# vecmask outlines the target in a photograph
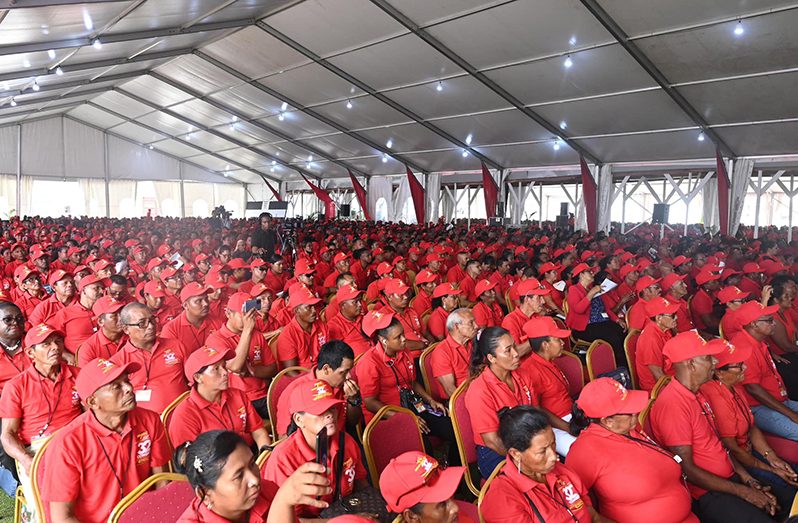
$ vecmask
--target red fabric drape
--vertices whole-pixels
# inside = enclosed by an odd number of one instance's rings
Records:
[[[482,170],[483,185],[484,193],[484,197],[486,208],[486,215],[488,219],[496,216],[496,212],[498,199],[498,187],[494,179],[487,168],[484,163],[481,164]]]
[[[426,223],[425,210],[425,190],[412,172],[409,167],[406,167],[410,190],[414,205],[415,212],[418,224]]]
[[[278,201],[283,201],[281,196],[277,190],[273,187],[269,181],[264,179],[265,183],[277,200]]]
[[[595,233],[597,228],[597,190],[596,183],[591,173],[585,160],[580,157],[581,177],[583,189],[583,199],[585,207],[587,224],[589,233]]]
[[[720,227],[720,233],[727,236],[729,232],[729,226],[728,222],[729,214],[729,194],[730,182],[725,164],[719,150],[716,150],[716,159],[718,179],[718,196]]]
[[[368,210],[366,193],[364,188],[350,170],[348,170],[349,175],[358,201],[363,212],[366,220],[372,220],[369,210]]]
[[[303,178],[315,194],[325,205],[325,219],[335,219],[335,205],[332,199],[327,191],[313,184],[303,175],[302,176]]]

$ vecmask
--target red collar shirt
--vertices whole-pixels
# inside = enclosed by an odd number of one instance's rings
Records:
[[[163,326],[161,333],[161,337],[168,339],[175,339],[181,342],[186,350],[186,354],[189,355],[204,345],[208,336],[220,326],[208,317],[204,319],[199,328],[195,327],[187,318],[185,310],[181,314]]]
[[[309,332],[304,330],[299,324],[295,316],[284,328],[277,340],[277,358],[280,363],[293,359],[298,360],[298,365],[307,368],[314,368],[321,346],[331,339],[326,324],[319,319],[312,324]]]
[[[328,319],[327,323],[330,339],[335,339],[342,340],[352,348],[356,358],[370,349],[372,344],[362,331],[362,317],[358,317],[355,321],[351,321],[345,318],[341,313],[331,319]]]
[[[418,293],[410,306],[416,313],[420,316],[427,311],[431,309],[432,296],[420,289]]]
[[[691,301],[692,319],[698,330],[705,330],[707,327],[702,318],[702,315],[710,315],[713,313],[714,299],[703,289],[701,289],[696,292]]]
[[[505,316],[501,324],[501,326],[510,332],[516,344],[523,344],[527,338],[523,331],[523,327],[530,318],[519,308],[515,308],[514,310]]]
[[[735,317],[735,311],[727,309],[721,320],[721,330],[722,330],[724,339],[730,340],[736,336],[744,328]]]
[[[363,398],[375,398],[386,405],[401,406],[399,389],[404,388],[412,389],[416,378],[415,367],[406,350],[396,354],[394,358],[389,358],[381,347],[375,346],[363,355],[355,366],[355,373]],[[363,410],[366,423],[372,419],[375,414],[367,410],[364,403]]]
[[[177,521],[176,523],[231,523],[228,519],[220,516],[207,507],[199,497],[194,497],[191,503]],[[261,481],[261,490],[260,495],[254,506],[249,510],[247,523],[266,523],[271,502],[276,496],[279,487],[275,483],[266,481]]]
[[[676,313],[677,317],[677,325],[676,330],[681,333],[695,328],[687,303],[684,299],[677,299],[672,295],[668,294],[666,298],[670,303],[679,303],[679,308]]]
[[[288,275],[284,272],[278,275],[271,270],[267,270],[267,274],[262,283],[268,287],[274,294],[279,293],[283,291],[285,284],[288,280]]]
[[[629,437],[613,433],[597,423],[592,423],[579,436],[571,447],[568,454],[568,467],[575,472],[584,483],[584,487],[596,496],[603,516],[618,522],[655,521],[663,523],[699,523],[698,518],[691,512],[691,497],[682,478],[682,469],[670,452],[660,447],[645,434],[633,430]]]
[[[93,359],[100,358],[111,359],[112,356],[116,354],[127,341],[127,337],[124,334],[119,341],[115,342],[107,338],[101,329],[99,329],[83,343],[78,353],[77,363],[77,367],[81,368]]]
[[[288,384],[278,398],[275,410],[278,436],[285,435],[291,422],[290,404],[290,400],[292,392],[296,387],[301,386],[309,387],[321,378],[316,377],[316,369],[312,369],[311,371],[303,373]],[[334,398],[345,401],[345,396],[343,391],[343,387],[330,387]],[[339,421],[344,429],[346,421],[345,416],[339,416]]]
[[[55,294],[53,294],[35,307],[28,318],[28,322],[32,325],[37,325],[41,323],[49,323],[49,320],[58,312],[75,301],[74,299],[70,302],[66,304],[61,303],[57,298]]]
[[[208,401],[201,396],[194,386],[186,400],[182,401],[175,409],[170,420],[168,431],[172,446],[176,448],[187,442],[193,442],[199,434],[213,430],[226,430],[234,432],[242,436],[249,445],[253,444],[252,432],[263,427],[263,421],[243,391],[233,388],[222,391],[219,403]]]
[[[50,436],[82,413],[81,402],[75,387],[75,380],[78,373],[78,368],[62,363],[60,371],[54,382],[42,376],[32,365],[25,371],[9,381],[4,388],[0,401],[0,418],[21,420],[18,437],[27,446],[33,441]]]
[[[136,392],[138,406],[160,413],[181,394],[188,390],[184,370],[185,361],[187,357],[184,347],[178,341],[159,338],[149,351],[137,348],[128,341],[117,354],[110,359],[119,366],[134,361],[141,365],[141,369],[129,374],[129,379]]]
[[[433,336],[439,339],[447,335],[446,323],[449,313],[441,306],[434,309],[429,316],[427,324],[427,331]]]
[[[94,334],[96,330],[96,326],[94,322],[94,314],[90,309],[83,306],[80,302],[77,301],[69,306],[57,312],[49,321],[50,326],[65,333],[64,344],[66,350],[74,355],[80,347],[88,338]]]
[[[374,271],[369,267],[364,268],[360,262],[358,261],[351,263],[350,272],[355,280],[356,285],[358,289],[365,290],[370,282],[374,279],[375,275]]]
[[[253,375],[248,372],[238,374],[230,373],[230,386],[244,391],[249,399],[253,401],[266,397],[268,390],[266,381]],[[266,366],[275,364],[274,357],[261,331],[254,330],[251,337],[249,351],[247,357],[247,367]],[[241,336],[231,331],[225,324],[220,329],[211,334],[206,341],[207,345],[218,349],[230,349],[235,351]]]
[[[16,352],[11,356],[6,347],[0,345],[0,394],[8,381],[22,373],[26,369],[31,366],[31,361],[22,348],[22,342],[20,339],[20,344]]]
[[[546,474],[545,483],[540,483],[518,472],[513,460],[508,456],[503,470],[493,481],[485,496],[480,512],[491,515],[489,521],[493,523],[535,522],[539,521],[531,505],[533,503],[546,523],[589,523],[593,520],[590,511],[591,503],[589,494],[578,475],[564,465],[556,462],[552,471]]]
[[[629,309],[627,316],[627,324],[630,329],[643,330],[649,318],[646,312],[646,307],[647,301],[640,299]]]
[[[459,283],[459,287],[462,292],[462,294],[468,301],[473,302],[477,301],[477,297],[475,293],[476,285],[478,280],[467,274]]]
[[[408,307],[400,312],[387,305],[381,308],[388,312],[393,313],[396,319],[401,323],[404,328],[404,334],[408,341],[421,341],[422,339],[424,330],[419,316],[413,308]]]
[[[336,289],[336,282],[338,277],[341,273],[338,270],[334,270],[326,276],[323,280],[323,288],[328,289]]]
[[[741,330],[731,341],[732,345],[739,347],[747,346],[752,349],[751,354],[745,362],[746,368],[743,384],[760,384],[776,401],[783,402],[788,399],[788,394],[783,380],[765,343],[755,339],[746,330]],[[745,396],[751,406],[761,405],[759,401],[746,391]]]
[[[526,357],[522,359],[521,365],[515,373],[523,375],[532,386],[537,395],[536,403],[558,417],[563,418],[572,412],[573,401],[569,394],[569,383],[567,378],[557,365],[545,359],[532,350]]]
[[[315,461],[316,453],[307,443],[301,430],[298,430],[275,448],[264,466],[261,476],[264,480],[280,485],[301,466],[309,461]],[[345,497],[351,495],[354,490],[356,481],[366,479],[366,471],[363,465],[359,447],[355,441],[350,435],[345,433],[340,491],[340,496]],[[339,436],[330,437],[330,447],[327,468],[331,488],[335,491],[335,469],[333,465],[339,458],[341,451],[339,444]],[[295,508],[297,516],[309,518],[318,517],[322,509],[304,505],[300,505]],[[333,503],[332,493],[319,498],[329,503]]]
[[[761,295],[762,289],[762,285],[756,282],[747,276],[743,276],[737,286],[743,292],[748,292],[753,297],[758,299]]]
[[[459,283],[466,277],[466,273],[463,267],[458,264],[456,264],[448,270],[446,276],[446,281],[450,283]]]
[[[695,394],[674,378],[662,391],[653,406],[650,414],[652,430],[657,441],[666,447],[691,446],[695,465],[722,478],[729,479],[735,474],[730,459],[716,433],[714,414],[710,404],[701,393]],[[692,484],[688,484],[692,497],[696,500],[708,491]]]
[[[495,301],[490,305],[488,305],[484,302],[480,301],[475,304],[472,310],[476,324],[481,328],[499,326],[502,324],[504,318],[504,314],[497,302]]]
[[[75,517],[83,523],[105,523],[112,510],[121,499],[152,474],[152,468],[165,466],[171,458],[171,452],[164,429],[158,414],[144,408],[135,408],[129,412],[121,434],[107,428],[99,423],[91,411],[86,412],[74,420],[55,435],[44,457],[46,470],[42,493],[43,503],[60,502],[72,503]]]
[[[26,318],[29,318],[36,306],[43,301],[41,298],[33,296],[26,292],[19,292],[17,296],[14,298],[14,302],[21,310],[21,311]]]
[[[511,289],[512,285],[512,281],[509,274],[501,275],[498,271],[494,271],[488,278],[491,282],[497,285],[495,289],[499,300],[504,301],[507,291]]]
[[[731,390],[716,380],[711,380],[701,386],[700,392],[707,398],[715,415],[717,429],[720,438],[735,438],[739,446],[746,451],[750,451],[752,446],[750,440],[749,433],[754,421],[753,416],[748,403],[739,387],[735,387]]]
[[[512,373],[513,390],[496,376],[487,366],[469,385],[465,394],[465,404],[470,416],[475,444],[485,446],[482,434],[496,432],[499,428],[498,411],[504,407],[513,407],[521,405],[535,405],[537,394],[533,387],[524,376],[516,372]]]
[[[462,345],[455,341],[451,335],[447,335],[444,340],[437,344],[429,356],[429,364],[432,370],[432,377],[430,386],[434,389],[436,398],[448,398],[438,379],[443,376],[452,375],[455,379],[456,387],[468,379],[469,373],[469,363],[472,344],[469,340],[466,345]]]
[[[559,307],[562,308],[564,299],[564,294],[561,290],[556,289],[552,283],[546,280],[542,280],[541,283],[542,286],[550,291],[549,295],[554,303]],[[617,300],[613,301],[615,299],[613,295],[611,298],[611,293],[605,293],[601,296],[609,298],[609,301],[605,301],[605,304],[614,306]],[[608,309],[613,307],[607,306]]]
[[[165,294],[161,308],[168,310],[172,318],[175,318],[179,316],[183,310],[181,302],[178,295],[170,293],[170,290],[164,290],[164,294]]]
[[[636,345],[636,349],[634,357],[635,363],[635,371],[637,375],[639,386],[642,390],[651,391],[657,381],[648,366],[650,365],[659,366],[665,373],[670,374],[672,366],[670,362],[665,360],[662,350],[665,343],[673,337],[670,331],[663,331],[653,322],[649,321],[638,337]]]

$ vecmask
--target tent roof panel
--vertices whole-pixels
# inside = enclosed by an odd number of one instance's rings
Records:
[[[190,95],[184,92],[147,75],[148,76],[142,76],[125,84],[124,89],[161,107],[169,106],[193,99]]]
[[[564,143],[558,150],[554,150],[552,142],[547,143],[512,145],[476,148],[481,152],[495,159],[505,166],[516,166],[573,164],[579,162],[579,155]]]
[[[716,129],[720,136],[730,144],[740,155],[750,155],[785,154],[794,153],[798,148],[798,122],[785,122],[761,125],[746,125]]]
[[[509,103],[477,80],[470,76],[463,76],[445,80],[441,85],[441,91],[437,90],[438,82],[434,82],[390,91],[384,94],[421,116],[428,119],[452,116],[476,112],[496,110],[510,107]]]
[[[334,134],[303,141],[309,145],[316,148],[334,157],[341,158],[347,158],[363,156],[380,156],[381,152],[372,148],[360,141],[354,139],[344,134]]]
[[[555,139],[554,135],[517,110],[508,110],[499,112],[480,114],[469,117],[459,117],[435,121],[437,126],[447,131],[454,136],[465,142],[468,136],[472,136],[472,145],[496,144],[535,140],[544,140]]]
[[[130,118],[136,118],[153,111],[151,108],[132,99],[116,91],[110,91],[100,95],[92,100],[92,102]],[[143,78],[148,77],[142,77],[136,80],[137,82]],[[129,84],[124,87],[128,88]]]
[[[194,90],[205,95],[240,84],[239,80],[202,59],[193,55],[185,55],[158,68],[157,72],[175,81],[191,87]]]
[[[113,128],[112,132],[139,143],[144,144],[164,139],[168,135],[157,133],[128,121]]]
[[[223,39],[203,47],[203,51],[214,58],[228,64],[234,64],[238,70],[253,79],[295,67],[308,62],[306,58],[269,35],[257,27],[248,27]],[[268,53],[262,51],[268,48]]]
[[[153,146],[157,149],[172,155],[182,158],[187,158],[203,154],[198,150],[175,140],[162,140],[154,143]]]
[[[357,96],[364,93],[350,83],[329,71],[320,65],[311,63],[303,66],[261,79],[261,83],[279,92],[284,93],[296,102],[306,106],[326,103],[335,100],[340,100],[344,98]]]
[[[452,143],[447,140],[416,123],[385,127],[360,132],[378,143],[385,144],[390,138],[393,142],[393,150],[401,153],[405,151],[413,151],[437,149],[448,149],[454,147]]]
[[[316,107],[314,110],[338,123],[348,129],[359,129],[383,125],[392,125],[409,122],[408,117],[379,100],[370,96],[363,96],[358,98],[351,100],[352,108],[347,110],[347,100],[341,100]]]
[[[299,146],[285,142],[277,144],[266,144],[256,146],[256,149],[260,150],[273,157],[280,158],[283,162],[293,163],[302,166],[307,162],[309,157],[313,157],[316,161],[320,160],[307,150]]]
[[[615,137],[609,137],[585,139],[577,142],[584,144],[601,156],[602,159],[608,162],[648,161],[701,158],[715,157],[715,147],[710,140],[697,141],[698,131],[690,130]]]
[[[471,12],[489,7],[493,5],[506,3],[506,0],[437,0],[433,2],[420,2],[417,0],[391,0],[391,4],[406,16],[413,20],[420,26],[426,26],[462,16]]]
[[[267,94],[253,85],[246,84],[242,84],[211,95],[210,98],[223,103],[251,117],[278,114],[282,103],[281,101]]]
[[[100,128],[105,129],[118,125],[124,122],[122,119],[87,104],[82,104],[69,111],[69,115]]]
[[[191,131],[194,130],[191,126],[180,120],[160,111],[154,111],[137,119],[142,123],[162,130],[170,135],[182,135]]]
[[[252,168],[262,168],[270,164],[270,161],[266,158],[246,149],[240,148],[234,148],[218,152],[220,155],[243,164]]]
[[[192,134],[191,143],[210,151],[215,152],[236,148],[235,144],[204,131],[197,131]]]
[[[280,122],[279,115],[258,120],[273,128],[278,129],[290,136],[298,139],[335,132],[333,128],[304,113],[297,111],[292,111],[289,109],[284,115],[284,120]]]

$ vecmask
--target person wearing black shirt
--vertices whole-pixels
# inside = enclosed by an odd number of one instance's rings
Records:
[[[252,235],[252,241],[253,253],[261,255],[264,259],[268,259],[275,253],[275,249],[278,239],[276,231],[272,227],[272,217],[270,213],[265,212],[260,214],[259,218],[260,222],[260,228]]]

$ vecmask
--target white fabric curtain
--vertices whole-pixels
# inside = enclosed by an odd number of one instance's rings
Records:
[[[22,124],[22,172],[28,175],[64,176],[64,148],[62,128],[62,117]]]
[[[85,212],[88,217],[103,217],[106,215],[105,194],[105,181],[96,179],[84,178],[80,178],[78,181],[85,203]]]
[[[7,219],[17,214],[16,203],[16,177],[9,175],[0,175],[0,219]]]
[[[17,142],[19,129],[18,126],[9,126],[7,127],[0,127],[0,173],[5,174],[16,175],[17,171],[17,159],[18,147]]]
[[[165,182],[157,181],[153,183],[157,202],[158,216],[180,217],[180,182]]]
[[[599,171],[597,183],[597,231],[609,232],[611,225],[611,210],[613,197],[615,189],[613,181],[611,165],[603,165]]]
[[[441,177],[440,173],[430,173],[427,178],[426,197],[427,203],[426,210],[428,222],[437,222],[439,215],[439,204],[441,189]]]
[[[243,218],[243,211],[242,207],[245,195],[243,186],[236,184],[214,184],[214,207],[223,205],[227,211],[232,212],[232,219]]]
[[[372,217],[377,220],[393,221],[394,212],[392,196],[392,183],[389,177],[381,176],[373,176],[369,179],[367,197],[367,204]]]
[[[189,217],[208,217],[214,206],[214,191],[212,185],[205,183],[198,183],[184,182],[185,214]]]
[[[445,222],[451,222],[454,216],[455,210],[455,203],[450,196],[448,191],[443,190],[441,205],[441,213],[444,218]]]
[[[719,217],[718,194],[717,177],[715,173],[711,173],[712,179],[707,182],[702,189],[702,196],[703,204],[702,215],[704,227],[706,231],[714,232],[718,230],[719,226]]]
[[[406,176],[402,176],[400,183],[395,196],[394,206],[394,214],[391,221],[412,224],[417,223],[417,218],[415,212],[409,187],[409,182]]]
[[[65,175],[69,178],[105,178],[105,164],[104,137],[102,132],[74,121],[65,119],[63,123],[64,127],[64,141]],[[88,204],[85,209],[90,209]]]
[[[579,230],[588,231],[586,211],[583,198],[581,193],[582,185],[580,183],[575,185],[575,191],[574,196],[577,196],[575,215],[575,230]]]
[[[109,190],[110,212],[112,217],[133,217],[141,215],[137,211],[136,201],[137,199],[137,182],[133,180],[113,180],[109,182]]]
[[[25,216],[32,215],[34,195],[33,187],[34,181],[33,177],[29,176],[22,176],[20,189],[21,197],[21,208],[19,214],[21,216]]]
[[[745,158],[735,160],[731,176],[731,193],[729,203],[730,212],[729,223],[729,235],[735,236],[739,227],[746,195],[754,164],[753,160]]]

